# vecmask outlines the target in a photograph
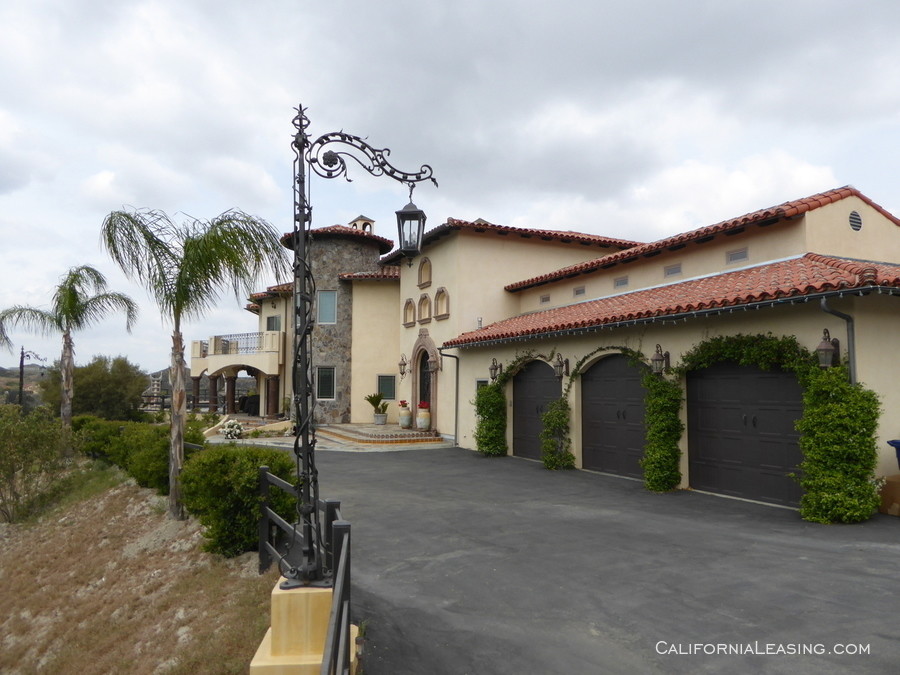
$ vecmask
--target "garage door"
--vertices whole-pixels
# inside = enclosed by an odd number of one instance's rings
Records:
[[[561,386],[560,379],[556,377],[553,367],[542,361],[532,361],[513,377],[513,455],[535,459],[540,459],[541,453],[539,436],[542,429],[541,416],[549,404],[561,396]]]
[[[794,423],[802,414],[802,389],[792,373],[765,371],[732,363],[721,363],[712,367],[690,373],[687,379],[687,394],[689,449],[689,482],[693,488],[770,503],[794,506],[800,503],[801,490],[798,483],[786,474],[797,471],[802,458]]]
[[[641,383],[642,372],[638,367],[631,365],[625,356],[615,355],[600,360],[582,375],[582,455],[584,468],[638,478],[644,477],[639,462],[642,457],[645,440],[645,390]]]

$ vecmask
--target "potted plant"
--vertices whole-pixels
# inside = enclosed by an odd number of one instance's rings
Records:
[[[399,424],[401,428],[408,429],[412,428],[412,413],[408,406],[408,402],[404,400],[399,401],[398,410]]]
[[[388,402],[383,401],[383,394],[379,393],[375,393],[366,396],[365,400],[373,406],[374,410],[374,423],[380,425],[386,424],[387,418],[387,414]]]
[[[430,402],[426,401],[420,401],[417,406],[416,427],[420,430],[427,430],[431,428]]]

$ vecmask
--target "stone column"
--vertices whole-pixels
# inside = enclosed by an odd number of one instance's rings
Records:
[[[191,410],[195,411],[199,409],[200,391],[200,386],[201,376],[192,376],[192,390],[193,402],[192,400]]]
[[[219,375],[209,375],[209,412],[218,412],[218,389]]]
[[[235,414],[236,412],[235,400],[236,384],[237,377],[233,375],[225,376],[226,389],[225,394],[226,414]]]
[[[266,416],[271,417],[275,417],[278,415],[279,401],[280,379],[279,375],[270,375],[266,377]]]

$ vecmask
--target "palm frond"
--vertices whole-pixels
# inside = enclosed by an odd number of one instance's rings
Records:
[[[35,332],[42,335],[50,335],[63,332],[64,328],[59,321],[57,316],[52,312],[22,305],[18,305],[6,309],[0,312],[0,324],[5,326],[16,325],[30,332]]]

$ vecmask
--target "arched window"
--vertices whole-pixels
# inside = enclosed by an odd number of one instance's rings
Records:
[[[440,320],[448,318],[450,309],[449,304],[449,295],[444,287],[440,287],[435,294],[434,305],[434,317],[436,320]]]
[[[432,279],[432,265],[430,259],[424,256],[420,263],[418,273],[418,288],[425,288],[431,285]]]
[[[432,317],[432,306],[430,297],[426,294],[422,294],[418,303],[418,321],[420,324],[430,322]]]
[[[414,301],[410,298],[405,301],[403,312],[403,325],[408,327],[414,325],[416,321],[416,307]]]

